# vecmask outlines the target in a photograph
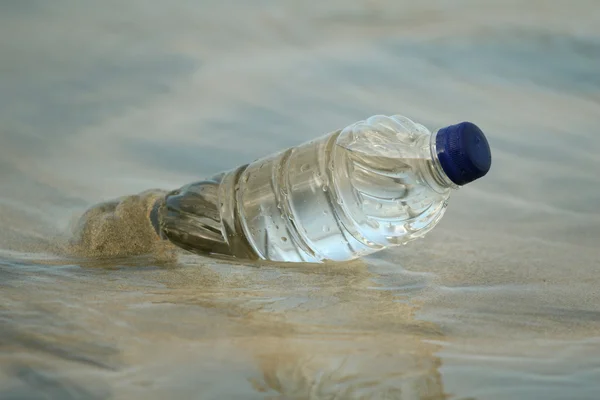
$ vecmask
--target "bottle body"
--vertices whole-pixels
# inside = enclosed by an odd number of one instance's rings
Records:
[[[435,136],[424,127],[400,116],[375,116],[304,144],[258,160],[205,181],[195,183],[169,193],[157,208],[156,216],[161,234],[179,246],[195,252],[219,254],[242,258],[297,262],[343,261],[360,257],[391,246],[402,244],[422,236],[435,226],[444,213],[451,191],[458,187],[445,175],[436,155]]]

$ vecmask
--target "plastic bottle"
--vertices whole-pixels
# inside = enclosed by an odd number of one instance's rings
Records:
[[[289,262],[313,262],[350,260],[393,246],[403,244],[426,234],[440,221],[446,209],[448,199],[453,190],[485,175],[491,166],[491,155],[487,140],[481,130],[472,123],[465,122],[443,128],[432,134],[427,128],[401,116],[383,116],[377,115],[311,141],[220,174],[208,180],[190,184],[169,193],[151,211],[151,220],[160,235],[182,248],[198,253]]]

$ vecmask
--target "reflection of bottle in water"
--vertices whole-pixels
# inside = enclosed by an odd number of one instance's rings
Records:
[[[467,122],[443,128],[432,134],[423,126],[401,116],[375,116],[312,141],[216,176],[212,179],[191,184],[170,193],[157,204],[151,215],[155,225],[162,235],[177,245],[194,252],[221,254],[244,258],[316,262],[324,260],[347,260],[366,255],[387,247],[405,243],[423,235],[436,225],[444,213],[451,190],[484,176],[490,168],[491,156],[487,140],[479,128]]]
[[[342,340],[338,337],[325,339],[316,335],[300,339],[290,338],[283,339],[270,337],[268,346],[257,344],[253,351],[259,356],[261,375],[250,380],[257,391],[265,394],[267,398],[306,399],[448,399],[440,372],[441,360],[435,354],[441,347],[419,336],[399,333],[387,334],[375,331],[365,333],[353,332]]]

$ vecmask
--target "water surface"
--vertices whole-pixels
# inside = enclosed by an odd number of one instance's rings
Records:
[[[294,1],[181,1],[169,4],[128,1],[79,2],[60,0],[49,3],[28,0],[0,4],[0,399],[162,399],[166,398],[241,399],[525,399],[597,399],[600,392],[600,175],[600,4],[596,1],[403,1],[395,0],[306,2]],[[487,134],[493,150],[493,166],[489,175],[454,194],[442,223],[423,240],[352,263],[321,266],[232,263],[185,254],[102,258],[63,253],[61,245],[73,220],[92,204],[152,188],[172,189],[379,113],[402,114],[433,128],[465,120],[476,122]]]

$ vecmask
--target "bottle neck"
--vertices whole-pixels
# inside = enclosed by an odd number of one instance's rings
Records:
[[[452,182],[443,169],[443,168],[438,157],[438,153],[436,147],[436,140],[437,130],[429,136],[428,141],[429,141],[428,146],[424,146],[425,148],[429,147],[428,159],[430,160],[427,164],[427,176],[426,178],[431,187],[438,192],[443,192],[449,189],[459,189],[459,186]]]

